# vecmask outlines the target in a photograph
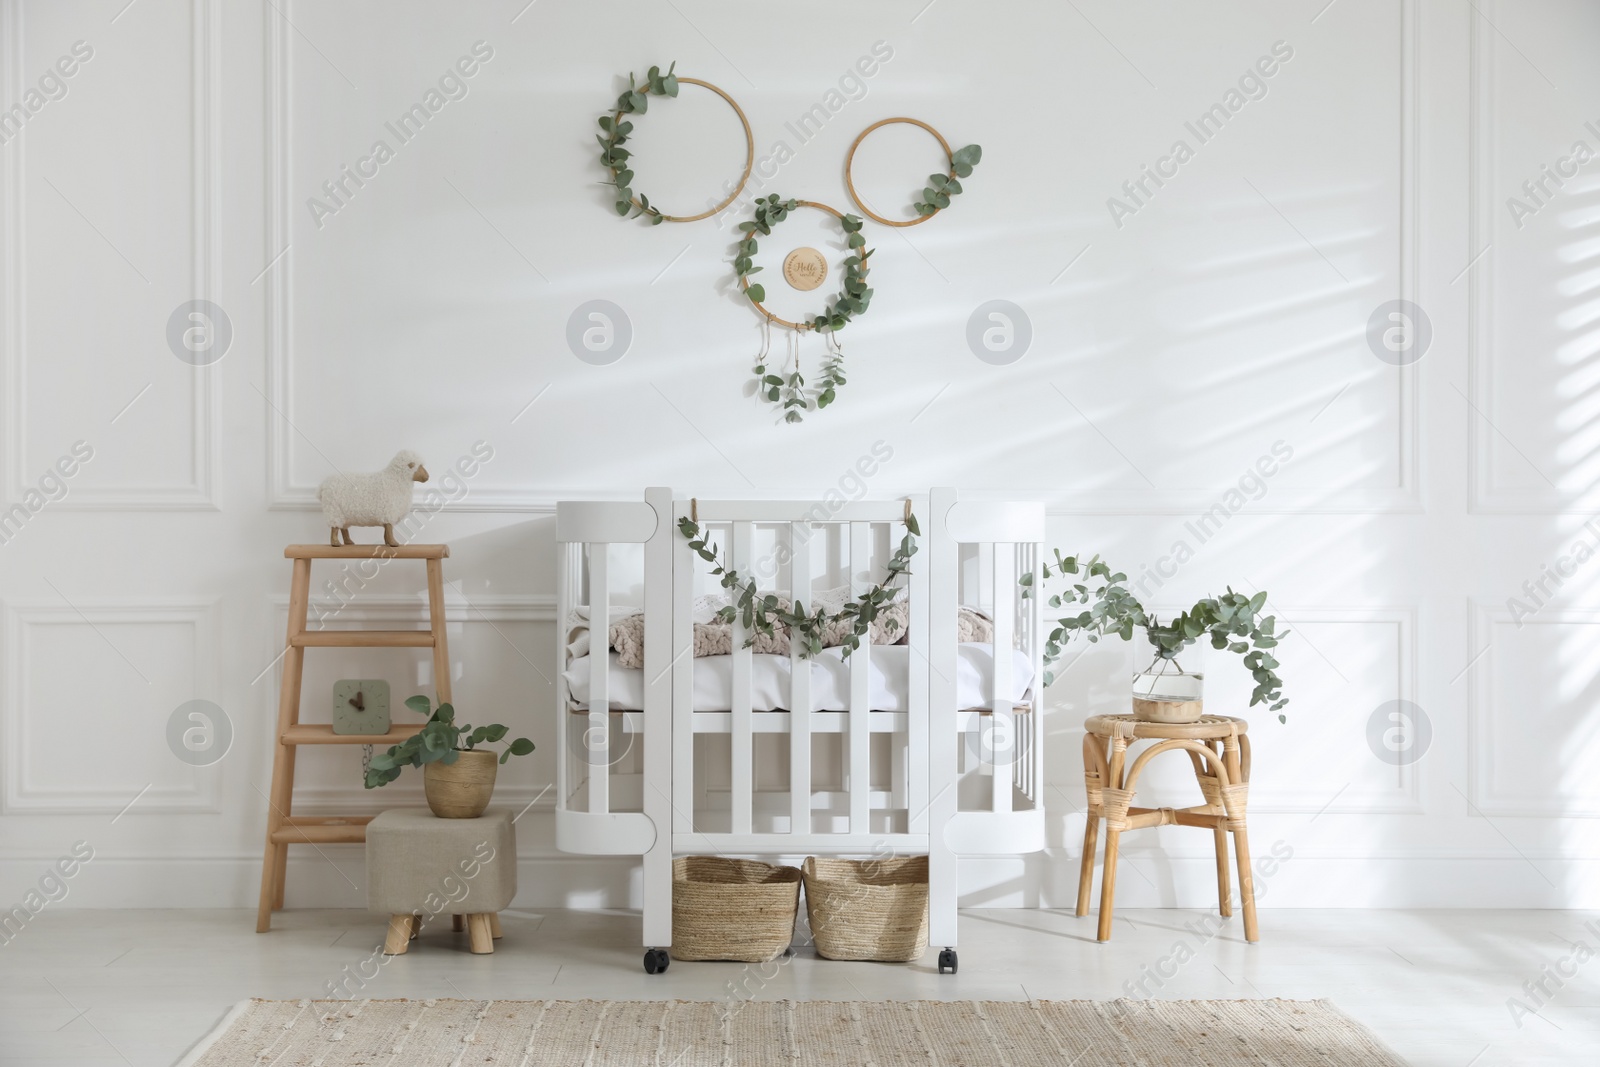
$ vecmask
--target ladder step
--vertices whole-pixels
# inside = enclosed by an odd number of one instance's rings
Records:
[[[289,726],[280,739],[286,745],[348,744],[395,745],[418,733],[424,724],[393,724],[388,733],[379,735],[339,734],[334,733],[331,724],[296,724]]]
[[[366,823],[361,824],[285,826],[272,832],[270,838],[273,844],[285,844],[308,843],[317,844],[340,843],[360,843],[366,841]]]
[[[435,643],[432,631],[418,630],[384,631],[374,630],[359,630],[339,631],[325,630],[321,631],[307,631],[294,635],[290,640],[291,645],[297,647],[433,647]]]
[[[297,544],[286,547],[284,554],[287,559],[441,559],[449,557],[449,547],[443,544],[410,544],[392,547],[381,544],[365,545],[333,546],[325,544]]]

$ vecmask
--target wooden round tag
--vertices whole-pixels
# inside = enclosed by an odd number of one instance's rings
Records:
[[[828,272],[828,264],[822,253],[812,247],[800,247],[793,250],[785,257],[782,268],[784,278],[792,288],[802,291],[814,290],[823,284]]]

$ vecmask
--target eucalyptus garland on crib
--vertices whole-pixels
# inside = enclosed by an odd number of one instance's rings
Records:
[[[892,599],[894,583],[909,570],[910,561],[918,549],[916,539],[921,533],[915,517],[908,512],[905,520],[908,531],[886,566],[887,577],[854,600],[845,604],[838,613],[830,614],[820,607],[810,615],[782,609],[776,594],[761,594],[754,579],[746,579],[721,563],[718,547],[701,535],[699,524],[687,516],[679,520],[679,532],[689,540],[689,548],[713,565],[712,574],[719,577],[721,587],[736,593],[736,602],[717,611],[718,620],[729,623],[739,618],[748,632],[744,647],[752,647],[758,635],[774,636],[777,625],[788,626],[792,647],[796,641],[804,659],[821,653],[825,631],[834,624],[848,620],[851,629],[840,642],[846,659],[869,634],[873,622]],[[888,618],[884,624],[891,634],[898,628],[898,622]]]
[[[865,314],[874,291],[866,284],[868,261],[874,250],[866,249],[862,218],[852,214],[838,216],[851,253],[843,262],[845,270],[842,290],[828,307],[795,329],[810,329],[823,335],[829,350],[818,385],[808,395],[805,379],[798,368],[798,339],[792,339],[788,374],[773,373],[769,367],[770,333],[764,333],[765,340],[754,367],[758,393],[768,401],[779,405],[788,423],[802,422],[804,411],[824,409],[836,399],[837,390],[846,384],[843,352],[836,336],[856,315]],[[764,269],[752,261],[758,247],[756,235],[770,236],[774,225],[802,206],[823,206],[771,194],[756,199],[753,218],[738,224],[744,237],[738,245],[734,268],[746,296],[764,315],[763,331],[770,331],[770,321],[779,321],[761,305],[767,297],[762,283],[750,281],[752,275]]]

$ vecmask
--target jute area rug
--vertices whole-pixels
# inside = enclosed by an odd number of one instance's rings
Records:
[[[1295,1067],[1404,1066],[1360,1026],[1324,1001],[1085,1001],[1035,1002],[609,1001],[474,1001],[473,1000],[247,1001],[235,1007],[214,1032],[184,1059],[179,1067],[467,1067],[473,1065],[588,1067],[790,1067],[819,1065],[1067,1067],[1216,1067],[1238,1065]]]

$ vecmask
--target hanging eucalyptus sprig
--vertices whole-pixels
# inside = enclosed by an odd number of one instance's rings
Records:
[[[1059,575],[1083,578],[1045,601],[1051,608],[1085,605],[1088,610],[1059,618],[1047,639],[1044,653],[1045,685],[1050,685],[1064,645],[1075,635],[1084,634],[1091,643],[1111,634],[1130,641],[1136,628],[1143,630],[1158,660],[1171,661],[1202,637],[1209,637],[1213,648],[1240,654],[1255,683],[1250,706],[1265,702],[1276,713],[1289,702],[1283,695],[1278,662],[1270,652],[1288,632],[1277,633],[1275,616],[1261,614],[1267,595],[1263,590],[1251,596],[1228,589],[1224,596],[1203,598],[1165,624],[1148,612],[1126,586],[1127,575],[1114,571],[1097,555],[1086,560],[1054,551],[1054,569],[1049,561],[1040,567],[1043,580]],[[1020,578],[1025,599],[1037,595],[1032,572]]]
[[[634,175],[627,163],[631,153],[622,147],[633,130],[633,123],[623,120],[622,115],[646,113],[648,106],[648,94],[653,93],[659,96],[677,97],[679,90],[674,61],[664,74],[657,66],[650,67],[643,82],[637,84],[631,71],[628,76],[628,89],[618,97],[614,113],[600,117],[597,124],[604,133],[596,135],[601,147],[601,161],[612,175],[610,183],[615,189],[615,210],[619,216],[627,216],[629,211],[637,207],[634,217],[648,216],[653,226],[665,221],[662,213],[651,205],[642,193],[635,204],[631,184]]]
[[[928,184],[922,192],[922,199],[914,203],[914,208],[920,216],[929,216],[950,205],[951,197],[964,191],[958,179],[969,177],[974,167],[981,161],[982,151],[980,145],[972,144],[957,150],[951,154],[951,168],[949,173],[936,173],[929,176]]]
[[[910,562],[918,549],[919,524],[909,510],[906,517],[907,532],[887,564],[885,579],[831,615],[820,607],[808,614],[785,610],[776,594],[761,594],[754,579],[745,579],[722,562],[718,546],[702,535],[698,524],[688,517],[679,518],[679,531],[689,542],[689,548],[712,565],[712,575],[718,577],[722,588],[729,590],[734,602],[718,611],[716,618],[725,623],[740,619],[748,633],[743,647],[752,647],[758,635],[774,636],[779,625],[789,628],[792,647],[796,641],[804,659],[820,654],[826,632],[841,621],[851,626],[841,639],[842,656],[847,658],[867,637],[880,612],[891,602],[898,579],[909,572]],[[899,628],[895,619],[884,620],[890,634]]]
[[[834,401],[837,389],[846,384],[844,373],[844,357],[842,349],[831,331],[827,335],[830,347],[830,353],[824,365],[823,374],[816,399],[817,409],[825,408]]]

